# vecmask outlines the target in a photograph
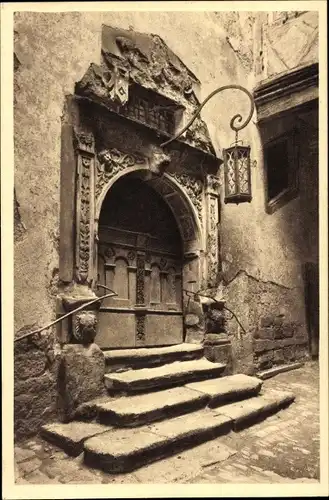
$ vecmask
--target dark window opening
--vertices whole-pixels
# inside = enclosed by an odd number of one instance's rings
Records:
[[[266,174],[266,209],[268,213],[272,213],[279,208],[297,196],[298,192],[297,165],[298,161],[295,134],[291,133],[275,139],[269,143],[264,148],[264,154]]]
[[[176,109],[167,109],[170,108],[175,108],[172,104],[168,105],[166,102],[160,103],[153,99],[153,101],[149,96],[143,95],[143,96],[132,93],[126,106],[122,111],[126,115],[131,118],[158,130],[171,134],[175,133],[175,113],[178,109],[177,105]]]
[[[270,200],[274,198],[281,193],[281,192],[289,187],[289,180],[288,173],[289,169],[288,148],[286,142],[282,142],[269,147],[267,151],[267,165],[268,187],[268,199]]]

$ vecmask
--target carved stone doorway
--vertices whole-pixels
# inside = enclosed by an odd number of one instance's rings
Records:
[[[182,279],[183,246],[181,236],[174,216],[169,206],[159,194],[148,184],[146,173],[136,172],[121,177],[108,191],[102,204],[98,225],[97,269],[98,282],[114,290],[119,295],[104,300],[99,311],[97,342],[101,348],[171,345],[183,342]]]

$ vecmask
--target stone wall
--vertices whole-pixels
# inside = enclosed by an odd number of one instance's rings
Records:
[[[43,334],[22,340],[15,343],[14,352],[14,429],[16,440],[34,435],[38,432],[40,426],[47,422],[56,418],[57,410],[57,374],[60,349],[54,340],[55,336],[53,331],[51,334]],[[27,328],[21,329],[18,333],[19,337],[28,331],[32,331],[35,328],[31,325],[27,330]]]

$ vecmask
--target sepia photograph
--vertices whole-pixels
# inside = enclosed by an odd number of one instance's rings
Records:
[[[268,2],[76,2],[2,3],[2,46],[9,61],[2,129],[8,132],[1,146],[13,150],[2,156],[2,199],[8,195],[13,227],[9,231],[2,201],[2,247],[12,238],[12,251],[2,253],[4,305],[12,290],[13,304],[6,309],[4,389],[6,396],[8,455],[2,468],[13,473],[10,498],[71,498],[68,487],[77,485],[111,497],[110,487],[130,485],[133,497],[141,485],[170,485],[175,497],[182,484],[219,495],[218,486],[265,485],[265,496],[272,496],[274,485],[291,488],[290,493],[318,491],[329,478],[319,450],[328,453],[328,430],[320,431],[320,408],[328,419],[327,394],[328,290],[321,292],[321,265],[327,266],[327,231],[320,201],[327,203],[326,154],[326,95],[320,100],[320,72],[327,73],[320,57],[326,2]],[[24,497],[25,487],[45,486],[44,492]],[[12,282],[4,285],[12,252]],[[151,496],[165,496],[160,487]]]

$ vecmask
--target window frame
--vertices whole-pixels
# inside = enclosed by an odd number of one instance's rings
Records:
[[[299,192],[299,178],[298,174],[299,168],[299,151],[297,137],[297,130],[293,129],[270,140],[265,143],[263,152],[264,156],[265,188],[265,206],[267,214],[271,214],[279,209],[298,196]],[[267,151],[272,147],[281,143],[287,143],[288,159],[288,187],[283,189],[274,198],[269,198],[269,186],[268,163]]]

